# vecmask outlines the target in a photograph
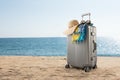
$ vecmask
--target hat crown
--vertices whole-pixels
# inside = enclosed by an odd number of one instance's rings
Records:
[[[69,22],[68,27],[68,28],[72,28],[74,26],[79,24],[80,23],[76,20],[73,20]]]

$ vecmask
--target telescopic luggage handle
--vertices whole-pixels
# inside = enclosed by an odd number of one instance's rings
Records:
[[[82,15],[82,21],[84,16],[89,16],[89,21],[90,19],[91,13],[87,13]]]

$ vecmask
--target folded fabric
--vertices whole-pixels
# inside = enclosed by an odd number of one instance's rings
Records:
[[[79,26],[77,27],[72,35],[72,42],[80,42],[85,40],[86,36],[87,29],[87,25],[85,24],[79,24],[81,25],[77,25]]]
[[[72,42],[78,41],[80,37],[80,34],[73,34],[72,37]]]
[[[80,32],[81,36],[80,35],[79,41],[84,41],[86,37],[86,32],[87,28],[86,30],[87,26],[88,25],[84,24],[80,26],[80,30],[81,28]]]

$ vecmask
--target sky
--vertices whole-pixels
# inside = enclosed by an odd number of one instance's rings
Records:
[[[90,12],[91,14],[91,21],[97,29],[97,36],[110,37],[115,37],[120,39],[120,0],[0,0],[0,37],[61,37],[66,36],[62,33],[68,28],[68,22],[73,19],[77,19],[80,23],[81,20],[81,16],[82,14]],[[87,19],[87,17],[84,18]]]

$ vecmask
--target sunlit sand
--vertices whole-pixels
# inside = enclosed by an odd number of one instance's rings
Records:
[[[41,57],[23,56],[0,56],[0,80],[120,80],[120,57],[98,57],[98,68],[89,72],[87,72],[87,73],[80,69],[71,68],[69,69],[65,69],[64,67],[66,63],[66,57]]]

